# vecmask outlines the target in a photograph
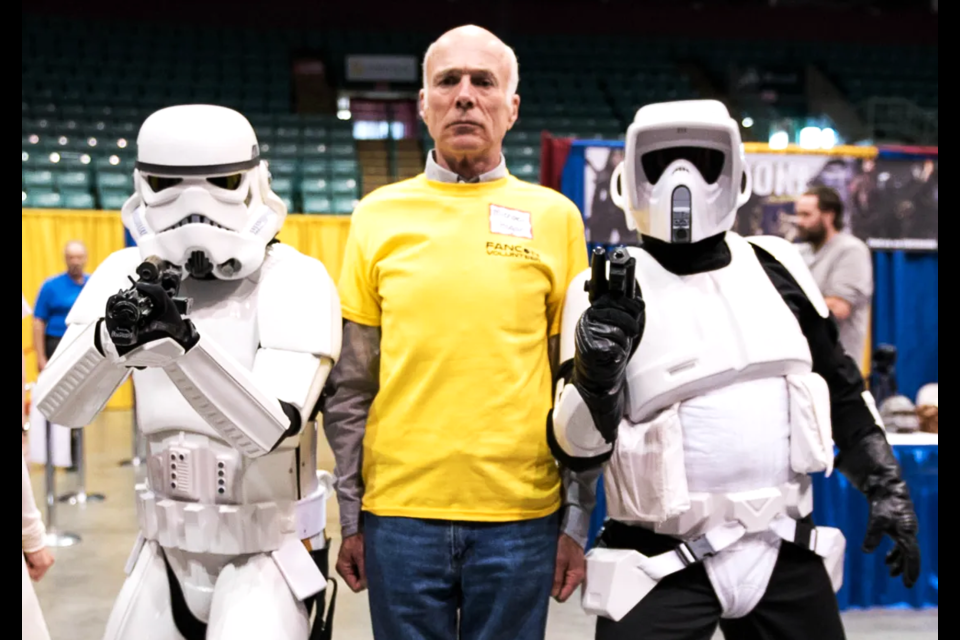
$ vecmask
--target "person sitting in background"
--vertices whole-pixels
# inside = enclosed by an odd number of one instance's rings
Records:
[[[938,383],[933,383],[925,386],[921,389],[918,395],[916,404],[920,425],[920,430],[925,433],[938,434]]]
[[[36,505],[25,460],[22,456],[22,640],[49,640],[49,634],[31,580],[40,581],[53,564],[54,560],[44,544],[45,528]],[[25,423],[25,386],[26,382],[25,367],[25,360],[22,354],[22,420],[21,424]],[[30,315],[30,310],[24,298],[22,305],[22,320]]]

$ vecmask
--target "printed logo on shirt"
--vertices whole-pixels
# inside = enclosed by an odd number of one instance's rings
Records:
[[[540,255],[524,246],[493,242],[486,242],[486,249],[487,255],[501,257],[516,258],[533,262],[540,262]]]
[[[532,218],[530,213],[490,204],[490,230],[493,234],[510,236],[528,239],[533,239]]]

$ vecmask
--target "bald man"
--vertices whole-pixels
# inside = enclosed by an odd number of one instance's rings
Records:
[[[88,256],[86,248],[80,241],[72,241],[65,246],[64,253],[66,272],[45,281],[40,290],[34,311],[34,347],[40,372],[44,369],[48,360],[56,349],[66,331],[66,318],[89,277],[85,272]]]
[[[583,224],[578,208],[559,193],[512,178],[502,155],[502,140],[519,116],[518,65],[514,52],[489,31],[468,25],[444,34],[425,54],[421,114],[435,143],[422,175],[368,194],[354,213],[340,284],[344,331],[343,356],[331,375],[323,406],[325,430],[336,458],[343,544],[336,569],[354,591],[369,590],[374,636],[379,640],[544,640],[549,599],[567,600],[584,578],[583,552],[595,499],[597,474],[578,476],[556,466],[546,441],[546,420],[551,408],[564,294],[573,277],[588,266]]]

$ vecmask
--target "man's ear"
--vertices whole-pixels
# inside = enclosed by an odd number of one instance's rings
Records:
[[[519,109],[521,100],[519,94],[514,94],[510,99],[511,115],[508,129],[512,128],[518,119],[519,115]]]
[[[425,120],[426,102],[426,91],[422,88],[419,93],[419,114],[421,119]]]

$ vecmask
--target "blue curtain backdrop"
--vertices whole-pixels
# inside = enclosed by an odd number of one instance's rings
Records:
[[[873,323],[873,344],[893,344],[898,349],[897,374],[900,393],[914,400],[922,385],[938,381],[938,253],[874,252],[874,262],[876,289],[874,298]]]

